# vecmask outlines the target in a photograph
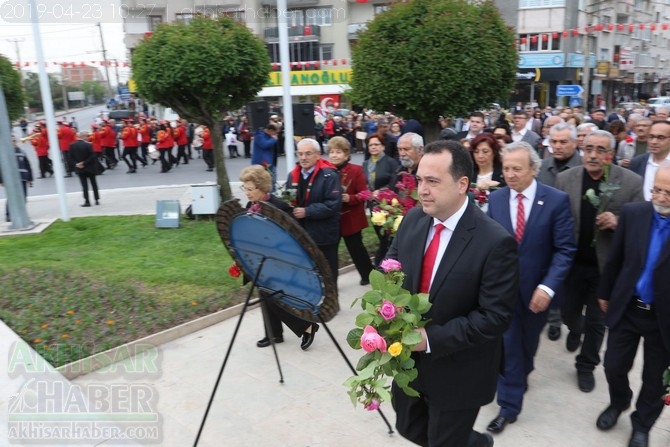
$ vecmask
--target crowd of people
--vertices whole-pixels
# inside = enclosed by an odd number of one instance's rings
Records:
[[[543,329],[551,341],[560,340],[563,326],[567,327],[566,352],[575,353],[575,387],[586,394],[596,387],[594,371],[601,362],[600,352],[609,328],[604,364],[611,402],[593,422],[599,430],[610,430],[634,400],[627,378],[641,338],[645,339],[642,382],[631,418],[632,428],[629,447],[648,446],[649,432],[663,409],[663,374],[670,365],[670,296],[664,275],[670,274],[670,163],[670,124],[660,107],[655,114],[632,112],[607,115],[596,108],[585,118],[566,108],[529,112],[523,109],[513,111],[510,118],[488,123],[485,112],[473,112],[462,130],[443,133],[444,138],[425,145],[420,125],[403,126],[403,121],[378,117],[376,132],[367,132],[360,145],[350,137],[326,133],[322,141],[306,139],[297,144],[298,166],[290,173],[286,184],[297,191],[297,200],[284,209],[307,229],[337,271],[334,233],[344,239],[364,286],[370,271],[386,258],[400,259],[406,278],[404,286],[411,292],[430,293],[433,309],[414,358],[420,375],[413,385],[421,397],[411,397],[392,387],[399,433],[420,445],[461,446],[487,446],[520,416]],[[375,224],[380,250],[371,257],[359,234],[370,222],[369,213],[386,191],[396,190],[402,174],[414,176],[420,203],[406,214],[395,233]],[[275,166],[271,146],[279,129],[270,122],[262,131],[268,159],[254,146],[251,162]],[[483,434],[472,430],[479,408],[496,397],[500,410]],[[303,350],[311,345],[318,325],[285,321],[302,340]],[[283,341],[279,314],[273,316],[259,348]],[[362,167],[352,164],[351,155],[359,147],[366,153]],[[425,261],[430,251],[438,257],[433,263]]]

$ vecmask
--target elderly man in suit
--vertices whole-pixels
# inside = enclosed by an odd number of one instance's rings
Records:
[[[502,432],[507,424],[515,422],[522,409],[523,398],[527,385],[528,375],[534,370],[534,357],[538,347],[540,334],[547,320],[549,305],[563,285],[571,266],[576,247],[569,198],[566,193],[545,185],[535,180],[541,161],[535,150],[525,142],[508,144],[502,151],[503,173],[508,186],[490,193],[488,214],[516,238],[518,245],[519,267],[522,274],[511,325],[504,335],[505,372],[498,378],[497,399],[500,409],[499,415],[488,425],[487,430],[494,433]]]
[[[609,386],[610,404],[598,417],[596,425],[600,430],[609,430],[616,424],[620,414],[630,406],[633,393],[628,382],[628,374],[634,362],[640,339],[644,338],[644,359],[641,388],[636,403],[636,410],[631,415],[633,430],[628,447],[648,447],[649,431],[662,412],[664,388],[661,380],[670,363],[670,283],[667,278],[670,274],[670,162],[665,161],[656,173],[653,185],[651,202],[627,204],[622,210],[607,264],[604,269],[598,293],[600,306],[605,313],[609,332],[604,362],[605,372]]]
[[[635,157],[630,161],[629,168],[632,171],[643,177],[643,191],[645,200],[651,200],[651,192],[656,172],[663,161],[670,159],[670,122],[666,121],[658,121],[652,124],[648,137],[648,152]]]
[[[577,131],[574,125],[561,121],[550,128],[549,133],[549,143],[551,146],[552,154],[542,160],[542,164],[537,179],[542,183],[548,186],[554,186],[556,177],[559,173],[567,170],[573,167],[582,166],[581,156],[577,150]],[[562,323],[560,313],[560,298],[552,301],[548,316],[548,326],[547,335],[550,340],[555,341],[561,337],[561,329]]]
[[[596,293],[600,277],[617,224],[617,218],[624,203],[644,200],[642,193],[642,177],[613,163],[615,139],[608,131],[596,130],[585,136],[583,166],[572,168],[557,175],[555,187],[569,194],[571,211],[574,219],[577,250],[571,271],[568,275],[562,307],[562,319],[570,331],[566,340],[566,347],[569,352],[577,352],[583,339],[581,350],[576,359],[578,386],[582,392],[591,392],[595,386],[593,371],[600,361],[599,353],[605,333],[604,315],[597,303]],[[583,316],[584,306],[587,312]]]
[[[470,154],[457,142],[441,140],[426,145],[417,173],[419,198],[422,206],[410,210],[403,220],[387,256],[401,262],[405,276],[404,287],[413,293],[419,292],[428,293],[433,308],[424,316],[431,321],[421,330],[422,340],[415,348],[414,358],[419,377],[410,385],[420,393],[419,397],[409,397],[394,385],[392,391],[398,432],[416,444],[447,447],[458,446],[493,446],[493,439],[489,433],[480,434],[472,429],[480,408],[492,400],[495,394],[497,375],[502,365],[503,334],[509,325],[518,291],[518,263],[516,242],[504,228],[481,212],[467,197],[473,165]]]
[[[96,205],[99,205],[99,193],[96,178],[99,172],[99,163],[98,158],[93,149],[92,144],[88,142],[89,132],[83,131],[78,134],[78,139],[69,146],[70,157],[75,168],[75,171],[79,177],[85,202],[80,206],[85,207],[91,207],[89,198],[88,185],[90,181]]]

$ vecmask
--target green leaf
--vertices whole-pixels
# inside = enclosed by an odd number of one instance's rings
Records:
[[[371,287],[375,290],[382,290],[384,287],[386,283],[384,278],[384,274],[376,270],[372,270],[369,276],[370,283]]]
[[[369,313],[365,312],[361,313],[356,316],[355,324],[360,327],[363,328],[368,325],[373,321],[375,317]],[[363,333],[361,330],[361,334]]]
[[[363,329],[359,328],[355,328],[350,330],[346,338],[348,345],[354,349],[361,349],[360,341],[363,333]]]
[[[356,369],[358,371],[362,371],[369,367],[371,363],[375,361],[375,354],[374,352],[372,353],[367,353],[360,358],[357,364]]]
[[[405,345],[411,345],[413,346],[418,344],[422,341],[422,337],[421,334],[415,331],[409,331],[409,332],[403,335],[402,342]]]

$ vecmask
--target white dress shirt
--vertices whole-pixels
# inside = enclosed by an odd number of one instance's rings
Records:
[[[653,159],[653,154],[649,154],[644,176],[643,183],[643,191],[644,197],[646,201],[651,201],[651,189],[653,188],[654,180],[657,171],[661,163],[656,163]],[[666,160],[670,160],[670,154],[664,159]]]

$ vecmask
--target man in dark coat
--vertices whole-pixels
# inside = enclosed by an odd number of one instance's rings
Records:
[[[99,205],[99,195],[96,177],[98,173],[99,165],[98,159],[93,149],[92,144],[88,142],[89,132],[83,131],[78,134],[78,140],[70,145],[70,156],[75,167],[75,170],[80,179],[81,184],[85,201],[82,207],[91,207],[88,190],[88,182],[90,181],[93,192],[96,205]]]
[[[27,188],[28,186],[32,187],[33,175],[31,166],[27,156],[17,145],[16,137],[12,136],[12,142],[14,147],[14,151],[17,158],[17,164],[24,195],[24,199],[27,199]],[[7,201],[6,210],[6,217],[7,223],[11,221],[9,213],[9,204]],[[2,185],[2,178],[0,175],[0,185]]]
[[[670,285],[668,279],[670,272],[670,162],[665,161],[659,168],[654,179],[651,202],[630,203],[623,206],[607,262],[603,272],[598,293],[600,307],[605,314],[609,332],[604,363],[606,377],[609,386],[610,404],[598,417],[596,425],[600,430],[608,430],[616,425],[618,418],[631,404],[633,393],[630,387],[628,376],[638,349],[640,338],[644,338],[643,348],[644,352],[642,383],[636,403],[636,410],[630,415],[633,428],[629,447],[648,447],[649,431],[662,412],[664,389],[662,378],[670,363]]]

